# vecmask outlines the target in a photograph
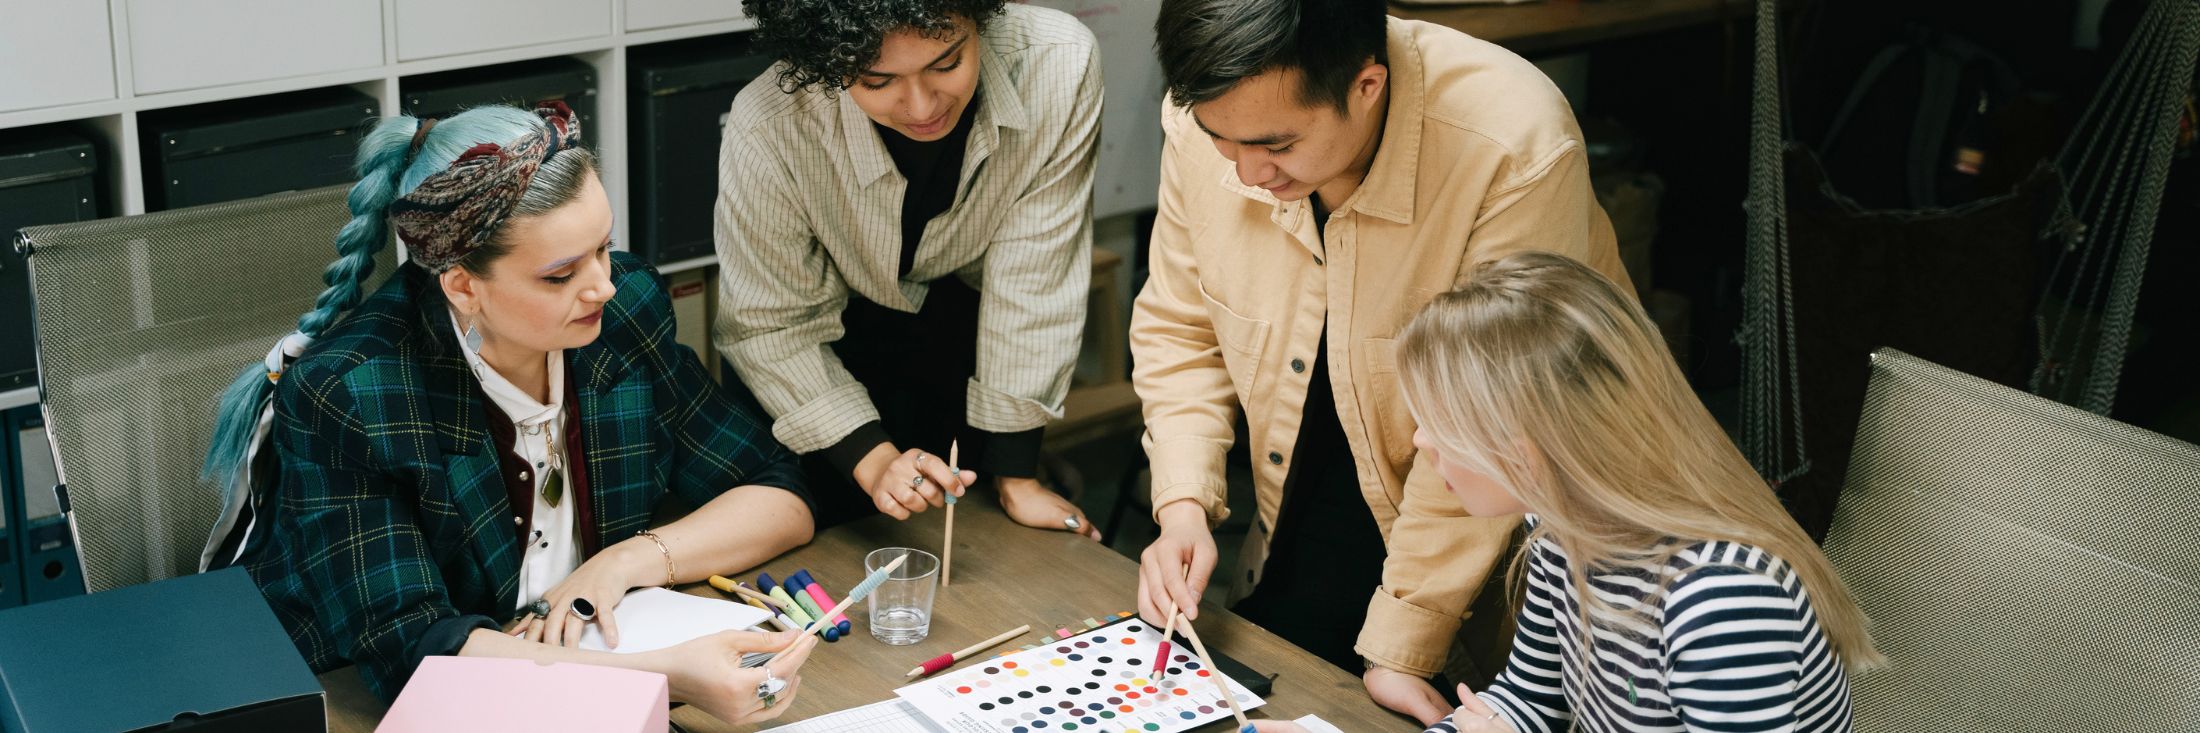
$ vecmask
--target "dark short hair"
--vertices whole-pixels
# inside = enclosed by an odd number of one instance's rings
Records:
[[[1345,109],[1352,81],[1370,60],[1387,64],[1385,3],[1381,0],[1163,0],[1155,25],[1157,53],[1171,99],[1185,108],[1221,97],[1242,80],[1270,70],[1296,68],[1302,72],[1301,103]]]
[[[742,0],[744,10],[758,25],[751,35],[754,49],[786,64],[779,71],[779,86],[788,92],[801,88],[845,89],[853,79],[877,61],[885,35],[898,30],[911,29],[937,39],[952,29],[956,17],[967,17],[981,28],[1005,6],[1006,0]]]

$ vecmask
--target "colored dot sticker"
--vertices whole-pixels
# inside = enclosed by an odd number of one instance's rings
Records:
[[[1176,688],[1172,690],[1174,695],[1181,696],[1185,696],[1189,694],[1189,690],[1182,688]]]
[[[1142,631],[1142,627],[1138,625],[1134,624],[1127,627],[1127,631],[1134,634],[1138,633]]]
[[[1196,715],[1189,711],[1180,712],[1181,719],[1190,720],[1194,719]]]
[[[1155,723],[1147,723],[1142,727],[1147,731],[1156,731],[1160,730],[1160,726]]]
[[[1207,670],[1197,670],[1196,675],[1202,677],[1209,677],[1210,675]]]
[[[1118,708],[1121,712],[1126,714],[1131,713],[1135,711],[1135,707],[1128,705],[1123,705]]]
[[[1014,662],[1004,662],[1001,666],[1007,669],[1015,669],[1018,665]]]
[[[960,694],[968,694],[973,692],[973,688],[966,686],[961,686],[956,688],[956,692]]]
[[[990,711],[996,707],[992,702],[981,702],[978,706],[980,710]]]
[[[982,671],[986,674],[990,675],[994,674],[998,674],[1001,670],[997,667],[987,667]]]
[[[1134,700],[1140,698],[1140,693],[1134,692],[1130,692],[1125,695],[1126,697]]]
[[[1088,642],[1082,641],[1078,641],[1074,643],[1074,647],[1081,649],[1090,647],[1089,646]]]
[[[1154,694],[1160,691],[1156,688],[1151,686],[1147,686],[1143,688],[1144,692],[1150,694]]]
[[[1076,730],[1078,727],[1078,723],[1068,722],[1064,722],[1061,726],[1063,730]]]
[[[1004,705],[1012,704],[1014,701],[1014,697],[1004,696],[999,699],[999,704]]]
[[[1106,674],[1105,670],[1095,669],[1090,671],[1092,675],[1098,677],[1105,676]]]
[[[1189,658],[1185,655],[1180,654],[1174,656],[1173,661],[1180,663],[1186,662]]]
[[[1214,712],[1216,708],[1206,705],[1200,705],[1197,709],[1200,714],[1210,714]]]
[[[1067,646],[1057,647],[1056,651],[1059,653],[1066,654],[1070,653],[1071,649]]]
[[[1149,684],[1148,680],[1141,678],[1137,678],[1130,683],[1134,686],[1145,686]],[[1152,692],[1153,690],[1149,688],[1147,691]]]
[[[1140,666],[1143,664],[1141,659],[1133,658],[1128,660],[1127,659],[1127,664],[1133,666]]]
[[[1048,661],[1052,666],[1059,667],[1065,666],[1065,660],[1057,658]]]
[[[1122,644],[1129,645],[1134,645],[1137,643],[1135,638],[1126,638],[1122,640]]]
[[[1016,726],[1012,728],[1012,733],[1028,733],[1029,729],[1022,726]],[[1009,723],[1013,723],[1013,721],[1006,721]]]
[[[1053,689],[1049,686],[1045,685],[1040,685],[1035,688],[1036,691],[1042,694],[1051,693]]]
[[[1018,698],[1030,699],[1034,694],[1030,691],[1020,691],[1016,694]]]
[[[1094,682],[1084,682],[1084,687],[1089,690],[1097,690],[1101,687],[1100,683]]]
[[[1027,677],[1030,671],[1022,669],[1018,669],[1013,672],[1016,677]]]
[[[1109,664],[1113,663],[1113,658],[1106,656],[1101,656],[1096,658],[1096,661],[1101,664]]]
[[[1072,653],[1067,656],[1067,659],[1071,661],[1080,661],[1083,659],[1082,655]]]
[[[991,687],[992,683],[988,680],[981,679],[974,682],[975,686],[982,689]]]

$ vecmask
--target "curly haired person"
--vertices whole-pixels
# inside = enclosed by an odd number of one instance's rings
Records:
[[[998,0],[745,0],[745,11],[758,24],[751,41],[778,64],[736,96],[724,126],[714,230],[723,283],[713,340],[774,419],[773,435],[804,457],[823,527],[882,512],[902,520],[950,500],[982,477],[995,481],[1005,511],[1023,525],[1099,536],[1077,507],[1036,481],[1041,431],[1060,415],[1081,340],[1090,264],[1092,187],[1102,88],[1096,42],[1088,30],[1066,13]],[[948,467],[943,452],[959,440],[967,472]]]

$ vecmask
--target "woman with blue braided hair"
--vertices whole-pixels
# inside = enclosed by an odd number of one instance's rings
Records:
[[[487,106],[444,119],[386,119],[362,140],[346,224],[315,308],[262,364],[247,369],[224,398],[206,476],[236,492],[208,553],[208,566],[246,566],[315,672],[354,663],[374,693],[392,700],[424,656],[453,654],[573,661],[667,674],[672,696],[732,723],[769,719],[784,710],[813,639],[727,631],[650,653],[616,654],[575,648],[590,625],[617,647],[616,605],[628,590],[736,573],[809,540],[813,524],[799,469],[744,390],[708,379],[694,353],[675,341],[669,301],[654,270],[611,246],[612,211],[571,111],[556,103],[533,111]],[[410,258],[371,295],[361,291],[392,228]],[[651,531],[651,513],[668,493],[695,508],[683,518]],[[784,651],[765,669],[739,668],[744,652]]]

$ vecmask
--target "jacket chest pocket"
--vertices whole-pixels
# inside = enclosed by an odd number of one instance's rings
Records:
[[[1221,355],[1242,405],[1258,386],[1259,370],[1263,351],[1271,326],[1270,322],[1241,315],[1213,295],[1203,280],[1200,284],[1200,293],[1221,350]]]

